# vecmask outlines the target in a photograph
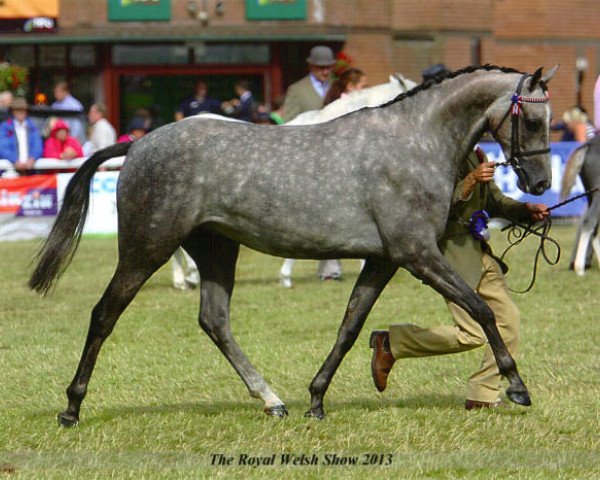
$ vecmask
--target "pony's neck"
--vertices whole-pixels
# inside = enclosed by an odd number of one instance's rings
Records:
[[[425,122],[433,123],[444,132],[445,138],[453,140],[445,143],[448,149],[446,155],[451,158],[456,170],[467,157],[489,127],[487,112],[498,99],[504,97],[508,98],[514,91],[519,75],[514,73],[475,71],[446,80],[431,88],[437,90],[434,100],[424,117]]]

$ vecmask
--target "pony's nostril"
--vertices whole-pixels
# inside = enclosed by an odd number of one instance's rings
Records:
[[[534,187],[534,191],[532,193],[539,195],[543,194],[550,186],[550,182],[546,181],[541,181]]]

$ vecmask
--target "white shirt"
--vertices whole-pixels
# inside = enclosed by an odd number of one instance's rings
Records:
[[[18,149],[18,156],[17,163],[23,163],[27,162],[29,158],[28,145],[28,137],[27,126],[25,122],[20,122],[14,119],[14,125],[15,133],[17,141]]]
[[[312,74],[309,74],[310,79],[315,90],[321,98],[325,97],[328,91],[329,87],[329,83],[328,81],[322,82],[319,80],[311,73]]]
[[[90,138],[91,147],[89,153],[90,154],[116,143],[116,132],[110,123],[104,118],[100,118],[92,127]]]

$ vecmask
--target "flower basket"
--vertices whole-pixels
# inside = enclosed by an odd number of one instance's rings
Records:
[[[5,91],[10,91],[16,96],[24,96],[27,94],[28,86],[28,72],[27,68],[10,64],[6,63],[0,63],[0,92]]]

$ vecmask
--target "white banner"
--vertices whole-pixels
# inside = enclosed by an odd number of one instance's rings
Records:
[[[91,185],[91,192],[90,207],[84,229],[84,234],[109,234],[117,232],[116,188],[119,172],[99,172],[94,175]],[[66,187],[73,174],[69,173],[66,174],[58,174],[57,187],[57,192],[60,204],[62,201]]]

